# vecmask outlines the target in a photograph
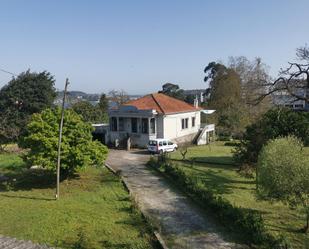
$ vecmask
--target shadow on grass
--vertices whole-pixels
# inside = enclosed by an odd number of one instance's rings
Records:
[[[225,176],[213,170],[223,169],[225,170],[230,166],[218,165],[207,165],[207,168],[211,168],[206,170],[205,170],[194,167],[188,164],[181,164],[180,168],[185,167],[192,176],[202,180],[205,186],[215,194],[229,194],[233,192],[233,189],[240,189],[253,190],[256,188],[253,185],[255,184],[255,180],[236,180],[229,176]],[[204,167],[200,164],[198,164],[199,167]],[[240,187],[239,184],[245,185]],[[230,168],[233,169],[235,168]]]
[[[207,163],[216,164],[232,165],[236,165],[235,161],[234,161],[232,156],[207,156],[203,157],[192,157],[191,160],[193,160],[197,162]]]
[[[302,230],[304,226],[303,227],[299,226],[301,227],[290,227],[287,225],[282,225],[282,226],[270,224],[267,226],[271,229],[270,230],[277,232],[281,232],[284,231],[291,233],[304,234],[303,230]]]
[[[43,201],[53,201],[56,199],[54,198],[50,198],[38,197],[26,196],[12,195],[6,194],[2,194],[0,191],[0,196],[6,197],[9,198],[24,199],[34,200]]]
[[[55,188],[56,184],[56,176],[54,172],[44,169],[28,169],[24,168],[2,174],[8,179],[4,182],[0,182],[0,192],[13,191],[27,190],[38,189],[46,189]],[[79,175],[75,174],[67,178],[62,174],[60,181],[63,181],[67,179],[75,179],[79,177]]]
[[[206,156],[204,157],[188,157],[190,158],[185,160],[179,159],[174,159],[174,158],[171,160],[177,161],[188,162],[188,163],[192,162],[197,163],[218,164],[223,165],[238,166],[238,164],[234,161],[232,156]]]
[[[22,190],[41,189],[54,187],[55,185],[55,174],[49,171],[42,169],[23,169],[25,170],[20,170],[12,172],[5,174],[5,176],[9,178],[10,187],[10,191],[11,190],[15,191]]]

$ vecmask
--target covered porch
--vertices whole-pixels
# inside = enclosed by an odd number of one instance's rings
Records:
[[[149,140],[157,137],[156,112],[155,114],[152,110],[148,111],[140,111],[136,112],[132,111],[123,111],[119,110],[110,112],[110,123],[110,141],[116,146],[125,146],[129,137],[133,146],[145,146]]]

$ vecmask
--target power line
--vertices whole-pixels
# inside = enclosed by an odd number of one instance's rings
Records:
[[[0,67],[0,71],[4,72],[5,73],[9,74],[13,76],[19,76],[17,74],[7,71],[1,68]]]

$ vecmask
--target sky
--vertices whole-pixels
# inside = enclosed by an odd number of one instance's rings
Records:
[[[63,89],[66,77],[70,80],[69,90],[79,90],[91,93],[107,92],[113,89],[122,89],[131,94],[144,94],[160,90],[162,84],[169,82],[178,84],[185,89],[205,88],[203,69],[211,61],[227,62],[229,56],[245,56],[251,60],[259,56],[270,68],[270,74],[275,78],[280,68],[285,67],[288,61],[296,60],[295,49],[309,43],[308,14],[309,0],[261,0],[257,1],[239,0],[228,0],[214,1],[208,0],[120,1],[87,0],[82,1],[74,0],[0,0],[0,68],[18,74],[28,69],[38,72],[46,70],[55,76],[57,89]],[[13,76],[0,71],[0,87],[4,86]]]

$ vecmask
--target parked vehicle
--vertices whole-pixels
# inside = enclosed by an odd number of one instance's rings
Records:
[[[177,144],[176,144],[171,141],[167,139],[154,139],[149,141],[147,148],[150,153],[157,153],[161,154],[165,152],[170,152],[174,151],[178,148]]]

